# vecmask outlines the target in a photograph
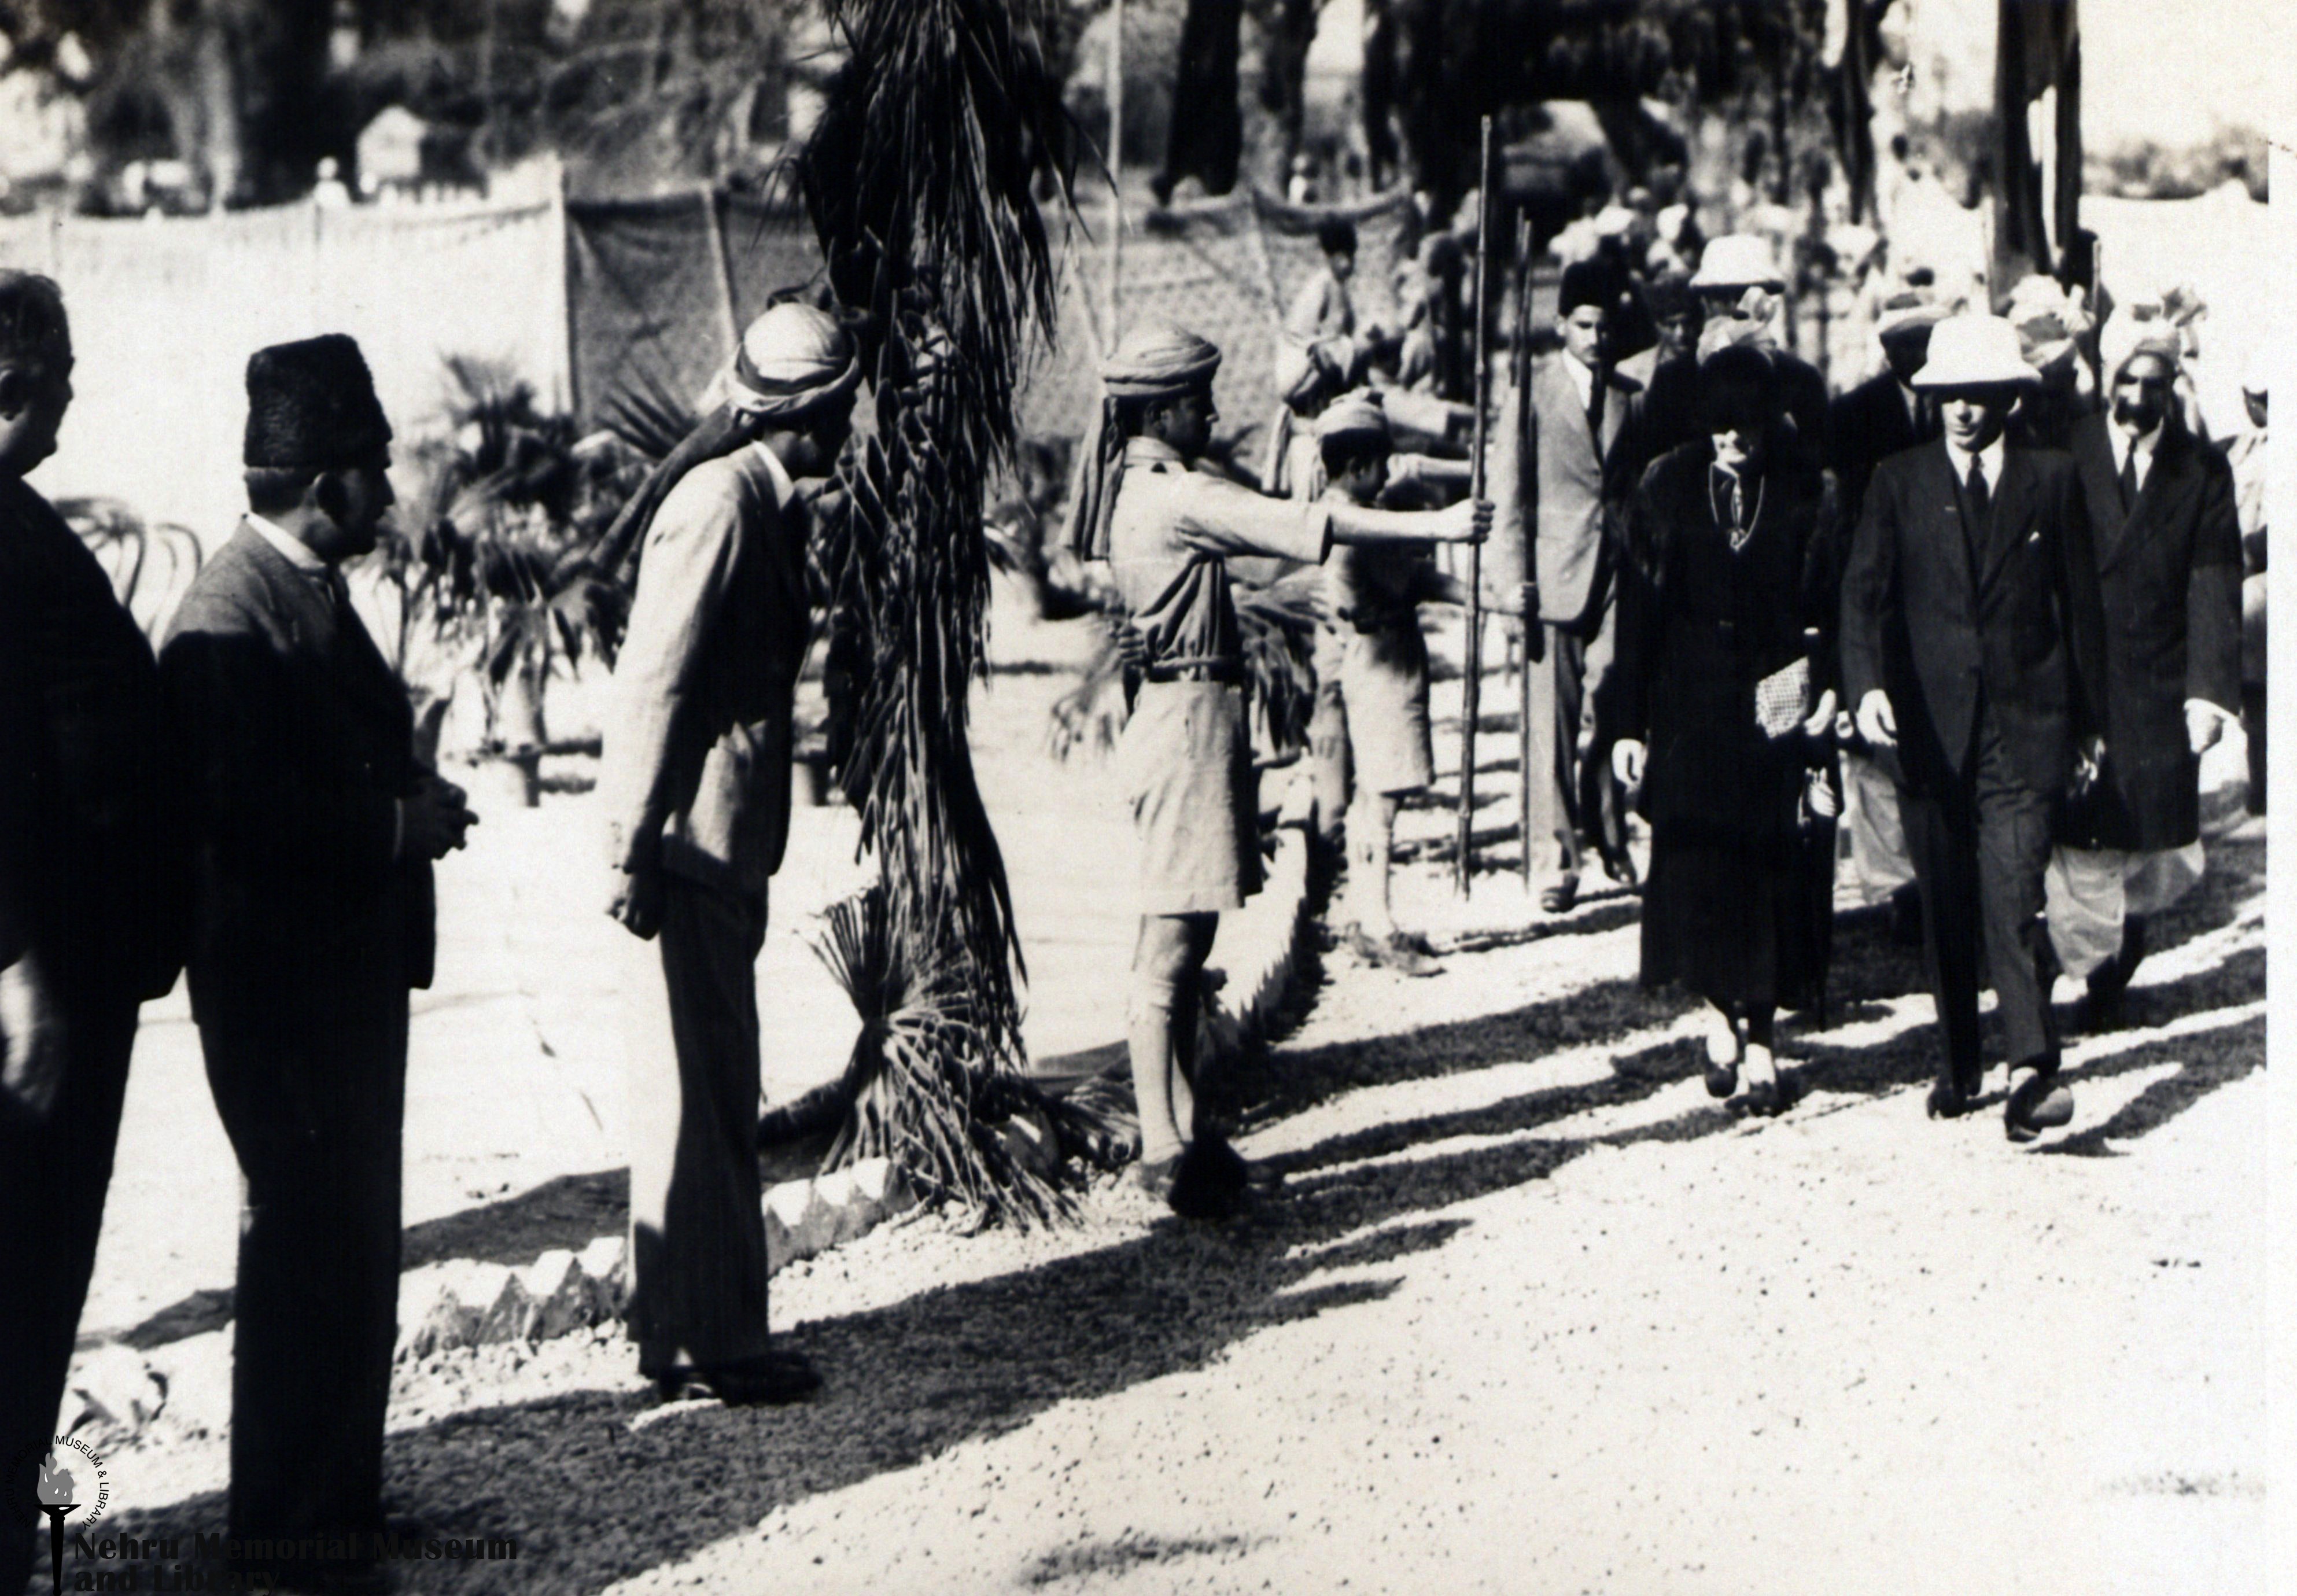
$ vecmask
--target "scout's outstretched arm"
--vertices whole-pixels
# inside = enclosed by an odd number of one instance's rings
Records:
[[[1487,500],[1463,501],[1442,510],[1420,512],[1392,511],[1349,504],[1330,506],[1332,541],[1353,545],[1388,543],[1417,544],[1480,543],[1488,536],[1494,508]]]

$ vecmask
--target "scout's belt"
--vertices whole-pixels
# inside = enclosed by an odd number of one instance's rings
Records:
[[[1242,661],[1233,657],[1168,661],[1149,665],[1144,670],[1144,679],[1149,683],[1207,682],[1239,684],[1245,679]]]

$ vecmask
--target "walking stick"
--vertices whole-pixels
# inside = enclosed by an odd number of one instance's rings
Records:
[[[1471,894],[1473,811],[1477,724],[1480,710],[1482,617],[1481,590],[1481,543],[1470,544],[1464,654],[1462,744],[1456,854],[1456,887],[1462,898]],[[1486,495],[1486,285],[1492,176],[1492,118],[1486,114],[1482,119],[1473,305],[1475,319],[1474,427],[1470,498],[1479,503]]]

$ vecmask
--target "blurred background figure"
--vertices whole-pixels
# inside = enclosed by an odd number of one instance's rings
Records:
[[[2250,813],[2266,814],[2268,526],[2266,510],[2268,404],[2265,350],[2253,352],[2243,383],[2245,423],[2227,444],[2227,457],[2234,473],[2237,514],[2243,558],[2242,593],[2242,723],[2248,740]]]

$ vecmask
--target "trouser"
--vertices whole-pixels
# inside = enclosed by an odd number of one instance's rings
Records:
[[[2247,744],[2249,786],[2246,809],[2252,815],[2266,814],[2268,706],[2266,685],[2262,682],[2244,682],[2241,688],[2241,720]]]
[[[1902,794],[1902,814],[1922,902],[1926,967],[1946,1047],[1940,1080],[1974,1092],[1982,1072],[1978,1001],[1980,946],[1997,1000],[2005,1057],[2012,1066],[2054,1065],[2059,1047],[2049,1004],[2055,967],[2044,920],[2045,876],[2051,851],[2051,799],[2020,784],[1991,715],[1981,712],[1972,755],[1960,775],[1949,777],[1942,791]]]
[[[45,1540],[34,1492],[37,1462],[53,1440],[78,1325],[88,1287],[113,1161],[138,1008],[133,997],[110,996],[64,1000],[65,1049],[56,1096],[43,1115],[0,1092],[0,1286],[8,1299],[0,1318],[0,1593],[21,1589]]]
[[[1593,746],[1583,759],[1578,744],[1612,662],[1615,611],[1608,605],[1593,638],[1552,626],[1547,627],[1547,662],[1527,665],[1531,687],[1526,829],[1534,872],[1552,876],[1577,876],[1581,868],[1582,837],[1593,837],[1606,852],[1618,853],[1624,847],[1624,819],[1603,728],[1596,728]]]
[[[405,988],[392,982],[338,1002],[313,1002],[309,1015],[207,1009],[199,1024],[210,1083],[243,1176],[235,1299],[228,1525],[232,1535],[259,1540],[366,1535],[382,1530],[383,1444],[397,1323],[408,1011]]]
[[[658,981],[639,971],[630,983],[628,1063],[632,1284],[628,1323],[644,1372],[659,1374],[679,1361],[709,1368],[759,1356],[767,1350],[767,1255],[756,1145],[762,1074],[755,967],[767,926],[766,899],[669,875],[657,945]]]

